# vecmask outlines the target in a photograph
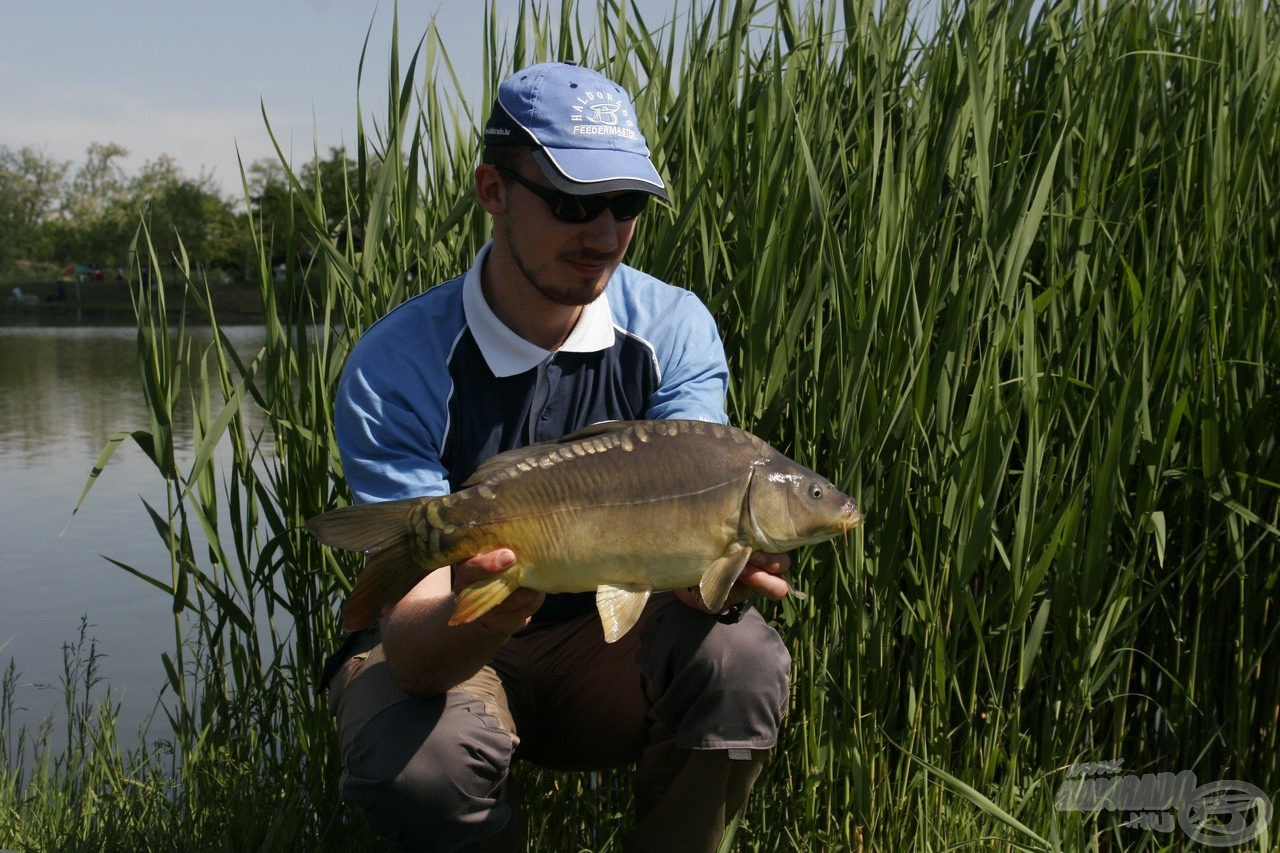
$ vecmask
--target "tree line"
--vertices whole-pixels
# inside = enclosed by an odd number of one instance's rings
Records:
[[[193,178],[171,156],[162,155],[131,174],[123,166],[129,151],[118,144],[94,142],[87,146],[83,162],[60,160],[31,147],[0,147],[0,279],[38,281],[61,273],[68,267],[96,267],[110,272],[130,268],[130,252],[141,224],[145,222],[159,259],[170,259],[183,252],[194,266],[238,277],[253,277],[263,254],[255,239],[260,234],[273,267],[290,257],[289,237],[297,228],[299,193],[318,194],[326,210],[344,210],[343,189],[354,185],[355,164],[343,148],[331,148],[326,159],[316,159],[290,174],[281,162],[267,158],[247,164],[243,171],[244,197],[240,200],[223,193],[207,170]]]

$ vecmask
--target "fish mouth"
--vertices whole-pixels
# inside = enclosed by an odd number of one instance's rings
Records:
[[[842,507],[841,516],[837,522],[837,526],[842,533],[846,533],[851,530],[859,526],[863,519],[863,515],[852,499],[848,499]]]

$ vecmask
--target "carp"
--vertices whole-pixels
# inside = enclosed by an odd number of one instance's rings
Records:
[[[829,481],[793,461],[756,436],[731,426],[692,420],[604,422],[553,440],[497,454],[482,464],[458,491],[443,495],[347,506],[309,519],[310,532],[326,546],[367,552],[368,559],[343,609],[343,627],[350,632],[368,626],[431,571],[501,547],[512,549],[517,562],[502,572],[471,584],[459,593],[450,625],[474,621],[521,586],[548,593],[594,591],[606,641],[615,642],[635,625],[651,592],[697,585],[710,612],[720,611],[753,550],[778,553],[830,539],[854,528],[862,521],[858,505]]]

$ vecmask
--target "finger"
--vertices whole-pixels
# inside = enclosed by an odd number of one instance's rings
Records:
[[[463,564],[491,573],[499,572],[508,568],[516,562],[516,554],[509,548],[498,548],[473,557],[466,560]]]
[[[512,549],[500,548],[467,559],[453,566],[453,587],[456,592],[476,581],[505,570],[516,563],[516,557]]]
[[[545,593],[525,588],[519,588],[513,592],[505,599],[489,611],[487,615],[514,616],[525,618],[532,615],[542,604],[545,598]]]
[[[483,626],[492,631],[509,635],[514,633],[527,625],[532,616],[541,606],[545,599],[546,594],[525,588],[519,588],[502,602],[477,619]]]
[[[512,610],[535,609],[546,595],[539,591],[523,587],[514,590],[500,602],[494,606],[491,610]]]
[[[759,593],[772,600],[779,600],[787,595],[790,590],[790,585],[786,578],[762,568],[748,566],[743,572],[735,585],[749,593]]]
[[[748,560],[748,566],[753,566],[764,570],[776,575],[788,572],[791,567],[791,559],[788,553],[771,553],[759,551],[753,551]]]

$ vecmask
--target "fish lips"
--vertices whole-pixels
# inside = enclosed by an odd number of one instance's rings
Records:
[[[851,497],[842,504],[842,510],[840,518],[837,523],[838,528],[842,533],[846,533],[860,525],[863,519],[863,515],[856,503]]]

